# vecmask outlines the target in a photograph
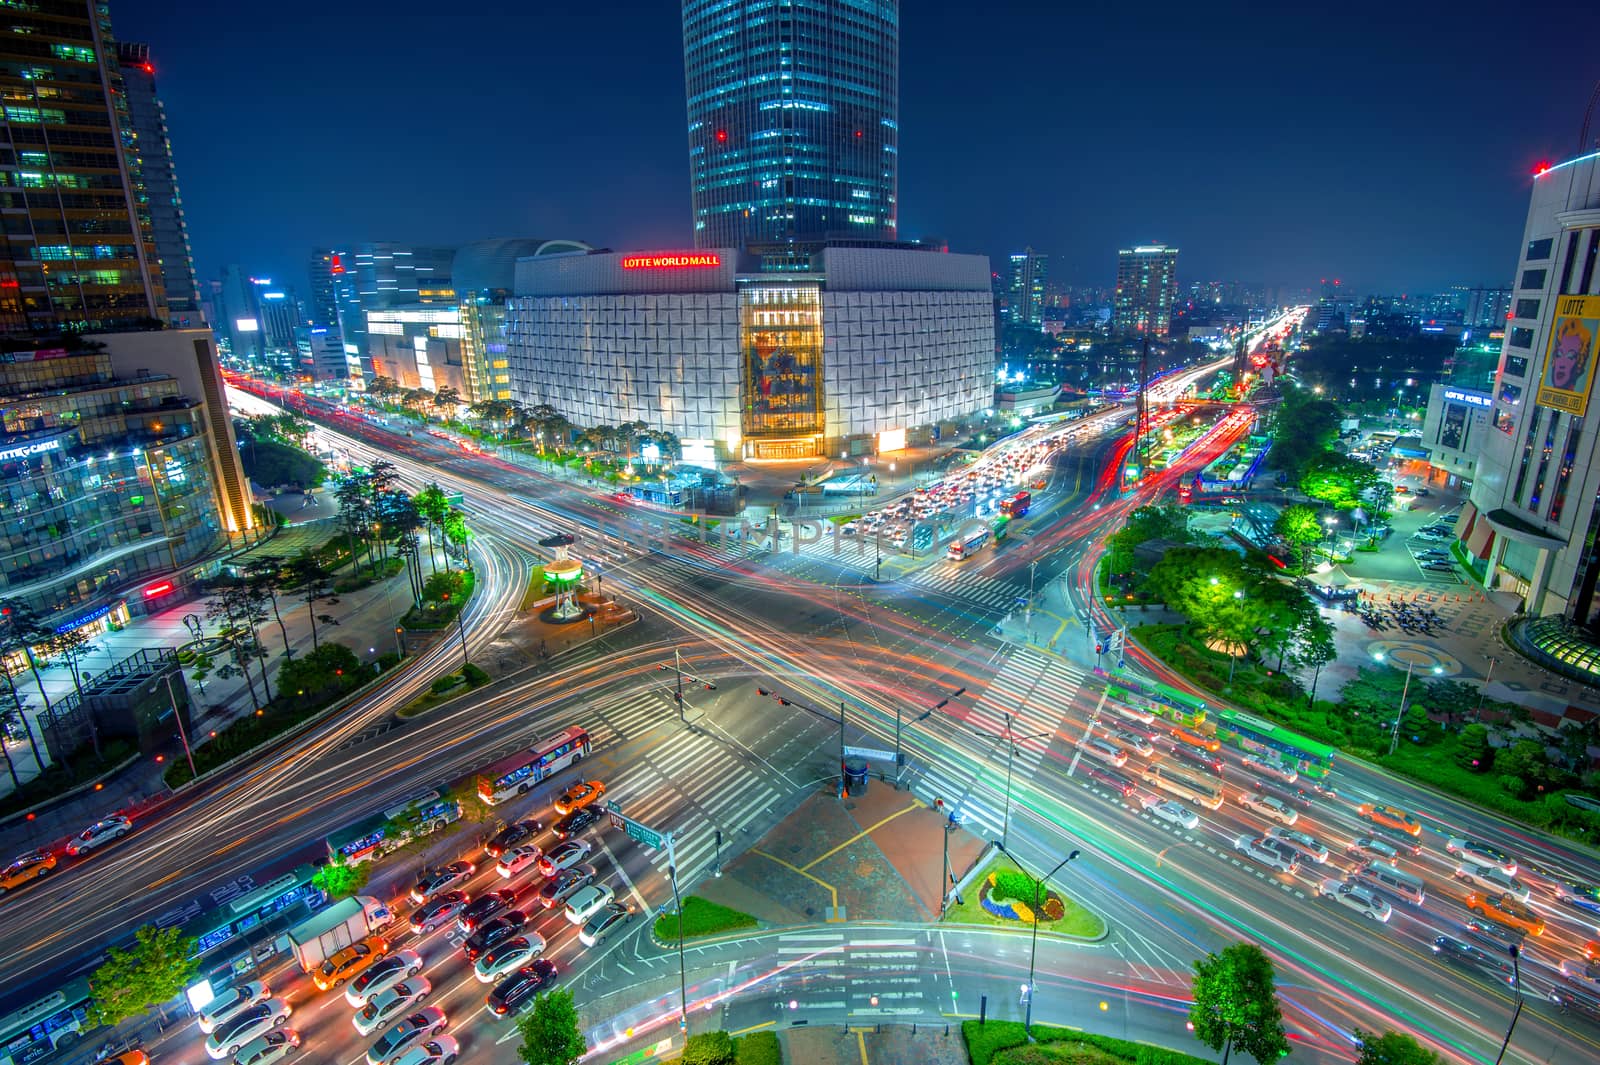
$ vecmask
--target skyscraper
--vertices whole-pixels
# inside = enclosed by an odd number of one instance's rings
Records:
[[[317,248],[312,251],[309,264],[310,284],[310,297],[308,311],[313,321],[319,325],[337,325],[338,316],[334,282],[335,273],[343,271],[342,258],[330,249]]]
[[[898,0],[862,4],[839,0],[682,0],[682,18],[695,247],[731,248],[754,242],[833,237],[885,240],[896,239],[899,39]]]
[[[119,43],[119,63],[128,101],[128,114],[134,135],[134,146],[144,183],[156,256],[173,325],[201,325],[199,290],[173,158],[164,109],[156,93],[154,70],[147,43]]]
[[[1014,325],[1041,326],[1046,284],[1048,256],[1026,247],[1024,253],[1010,255],[1010,277],[1008,289],[1008,321]]]
[[[1157,244],[1120,250],[1114,304],[1114,329],[1120,336],[1146,334],[1155,337],[1168,336],[1177,295],[1176,263],[1179,249]]]
[[[391,242],[369,242],[356,245],[354,252],[335,251],[336,264],[330,264],[339,328],[347,357],[360,362],[360,380],[369,384],[375,376],[368,344],[366,312],[423,303],[456,302],[450,279],[454,248],[415,247]]]
[[[124,84],[106,5],[92,0],[57,0],[51,4],[7,4],[9,32],[0,37],[0,91],[7,102],[0,119],[10,144],[11,184],[4,190],[6,224],[0,232],[0,333],[37,333],[61,330],[113,330],[151,318],[167,318],[167,307]]]

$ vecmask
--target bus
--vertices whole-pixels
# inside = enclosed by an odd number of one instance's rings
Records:
[[[1031,494],[1026,491],[1021,491],[1009,499],[1001,501],[998,512],[1010,518],[1021,518],[1027,514],[1031,505]]]
[[[1146,784],[1177,796],[1194,804],[1214,810],[1221,806],[1223,796],[1220,782],[1206,782],[1194,776],[1178,772],[1158,762],[1145,767],[1142,776]]]
[[[1212,715],[1217,737],[1249,751],[1268,750],[1292,759],[1301,774],[1320,779],[1327,776],[1333,766],[1336,748],[1293,733],[1269,721],[1237,711],[1218,709]]]
[[[355,823],[329,836],[325,841],[331,858],[352,863],[378,858],[417,837],[442,831],[445,826],[459,820],[462,811],[457,801],[436,791],[431,790]]]
[[[553,736],[536,743],[530,748],[494,763],[481,772],[477,780],[478,795],[485,803],[496,805],[518,795],[524,794],[541,781],[568,767],[576,765],[591,753],[591,740],[586,730],[577,726],[570,726]]]
[[[964,539],[950,544],[947,550],[947,559],[954,561],[960,561],[970,557],[987,544],[991,535],[990,531],[986,529],[972,534]]]
[[[90,1004],[91,994],[87,978],[78,978],[0,1018],[0,1065],[29,1065],[59,1050],[65,1050],[78,1043],[89,1029],[85,1020]]]
[[[1111,696],[1152,711],[1189,728],[1199,728],[1207,720],[1207,705],[1204,701],[1181,690],[1153,681],[1141,679],[1136,680],[1124,673],[1115,673],[1112,678],[1117,685],[1125,687],[1127,694],[1119,697],[1114,691]]]

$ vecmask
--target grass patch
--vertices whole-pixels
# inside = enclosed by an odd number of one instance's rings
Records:
[[[685,939],[756,927],[758,922],[754,916],[709,901],[697,896],[690,895],[682,899],[682,931]],[[654,926],[654,933],[659,942],[676,942],[679,934],[678,914],[665,914],[658,917]]]
[[[532,609],[537,602],[548,594],[545,573],[543,566],[534,566],[531,571],[528,584],[519,607],[519,611],[526,612]]]
[[[975,1020],[962,1022],[962,1033],[972,1065],[1108,1065],[1113,1062],[1134,1065],[1209,1065],[1208,1060],[1186,1053],[1151,1044],[1113,1038],[1072,1029],[1037,1024],[1032,1027],[1037,1044],[1029,1047],[1024,1025],[1018,1022],[990,1021],[981,1025]]]
[[[1014,864],[1002,856],[996,855],[987,862],[961,902],[948,905],[944,920],[948,922],[979,924],[1015,929],[1032,929],[1032,922],[1005,918],[992,913],[983,906],[978,888],[993,874],[1003,883],[1011,878],[1026,877]],[[1085,938],[1096,938],[1105,932],[1105,922],[1096,914],[1080,905],[1052,886],[1049,893],[1061,899],[1063,915],[1055,920],[1039,919],[1040,930]],[[1016,880],[1012,891],[1032,896],[1031,880]]]

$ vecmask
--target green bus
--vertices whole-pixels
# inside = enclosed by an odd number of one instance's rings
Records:
[[[1204,724],[1207,718],[1208,704],[1202,700],[1178,689],[1149,680],[1134,680],[1125,674],[1113,674],[1114,683],[1126,691],[1125,701],[1191,728],[1196,728]],[[1112,698],[1118,697],[1113,690]]]
[[[431,789],[407,801],[356,822],[327,837],[326,844],[331,858],[353,863],[377,858],[420,836],[436,833],[460,818],[461,810],[458,801]]]
[[[1267,720],[1237,711],[1219,709],[1214,711],[1213,722],[1218,738],[1247,750],[1258,747],[1292,759],[1300,773],[1319,779],[1326,776],[1332,769],[1336,753],[1336,748],[1296,734]]]

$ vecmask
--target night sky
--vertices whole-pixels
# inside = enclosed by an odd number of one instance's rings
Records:
[[[1053,254],[1052,274],[1078,284],[1111,285],[1118,246],[1155,241],[1181,246],[1181,281],[1224,279],[1302,287],[1338,275],[1349,291],[1424,291],[1458,282],[1506,284],[1515,265],[1533,166],[1572,157],[1595,77],[1600,5],[1570,1],[1531,8],[1475,3],[1308,5],[1105,4],[907,1],[902,4],[900,233],[947,238],[953,250],[1002,256],[1027,244]],[[572,237],[623,250],[691,245],[679,6],[671,0],[396,2],[278,0],[268,5],[162,0],[110,0],[117,38],[150,43],[172,136],[197,267],[204,280],[234,261],[303,291],[309,248],[372,239],[447,244],[498,236]]]

